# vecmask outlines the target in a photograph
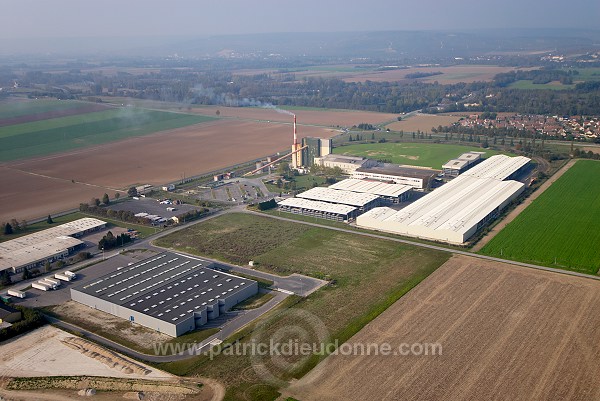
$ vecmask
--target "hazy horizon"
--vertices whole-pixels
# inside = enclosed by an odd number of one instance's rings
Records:
[[[238,34],[301,32],[330,32],[408,30],[456,30],[534,28],[553,28],[594,29],[600,13],[600,2],[593,0],[571,0],[566,10],[564,2],[557,0],[533,0],[529,1],[507,0],[501,3],[489,0],[456,0],[452,2],[437,0],[431,2],[382,0],[363,2],[334,0],[326,1],[307,0],[297,5],[286,4],[280,1],[266,0],[251,3],[241,0],[207,3],[190,0],[180,0],[172,2],[149,0],[86,2],[78,0],[4,0],[4,16],[0,30],[0,39],[46,38],[97,38],[170,36],[175,37]]]

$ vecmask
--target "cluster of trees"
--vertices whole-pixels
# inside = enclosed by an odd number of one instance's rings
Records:
[[[411,79],[415,79],[428,77],[433,76],[440,75],[444,74],[440,71],[430,72],[426,72],[425,71],[421,72],[417,72],[411,73],[405,75],[405,78]]]
[[[275,200],[273,199],[271,199],[271,200],[258,203],[257,207],[259,211],[269,210],[277,207],[277,204]]]
[[[127,234],[123,233],[115,237],[110,230],[106,235],[102,237],[98,244],[98,249],[108,250],[116,247],[120,247],[132,241],[131,237]]]
[[[13,308],[21,311],[23,319],[6,328],[0,329],[0,342],[35,329],[45,324],[46,322],[42,314],[38,310],[26,308],[18,305],[12,305]]]
[[[368,123],[361,123],[356,126],[353,127],[356,128],[364,130],[374,130],[377,128],[373,125]]]
[[[569,70],[545,69],[540,69],[536,70],[520,70],[497,74],[494,79],[495,84],[500,87],[505,87],[519,80],[529,80],[536,84],[544,84],[555,81],[559,81],[563,84],[568,85],[573,83],[573,77],[577,77],[580,73],[576,70]]]
[[[10,222],[4,222],[0,223],[0,227],[2,227],[4,236],[5,235],[12,235],[12,234],[24,231],[28,227],[27,223],[24,219],[20,222],[19,222],[15,219],[11,219]]]
[[[201,210],[196,209],[180,214],[176,216],[179,220],[179,221],[183,223],[184,222],[191,221],[199,218],[205,214],[210,210],[206,208],[199,209]]]
[[[1,271],[0,272],[0,288],[8,286],[12,283],[11,277],[7,270],[3,270]]]

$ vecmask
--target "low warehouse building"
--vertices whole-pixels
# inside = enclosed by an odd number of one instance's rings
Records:
[[[415,189],[422,190],[429,188],[430,182],[438,173],[438,171],[425,168],[402,166],[387,163],[371,167],[362,167],[355,170],[352,175],[352,178],[359,179],[365,179],[376,180],[411,186]]]
[[[0,324],[12,323],[16,323],[22,319],[22,312],[9,306],[0,301]]]
[[[314,158],[314,164],[325,167],[332,168],[339,167],[345,174],[351,174],[359,168],[373,166],[377,164],[377,161],[361,157],[350,156],[335,154],[328,154],[324,156]]]
[[[338,190],[325,187],[316,187],[295,196],[298,198],[306,199],[316,201],[320,201],[335,204],[352,206],[357,208],[362,212],[367,211],[380,204],[379,196],[367,193],[359,193],[350,191]]]
[[[461,174],[470,168],[476,165],[481,159],[483,152],[468,152],[459,156],[458,158],[450,160],[442,166],[442,170],[445,175],[450,176],[457,176]]]
[[[171,252],[164,252],[129,266],[122,267],[89,283],[71,289],[71,298],[78,302],[174,337],[201,327],[209,321],[216,318],[237,304],[258,293],[258,283],[254,281],[211,269],[214,263],[207,261]]]
[[[0,243],[0,271],[6,270],[13,274],[22,272],[24,268],[36,268],[44,265],[46,261],[51,262],[63,258],[84,247],[84,243],[77,238],[102,229],[106,227],[106,222],[93,218],[84,218],[56,226],[48,229]]]
[[[517,174],[530,160],[523,157],[511,157],[500,155],[489,159],[436,190],[428,194],[400,211],[389,208],[376,208],[358,217],[357,226],[421,238],[457,244],[463,244],[476,232],[499,215],[500,211],[521,193],[525,187],[520,181],[502,181],[507,177]]]
[[[398,184],[393,184],[379,181],[375,181],[354,179],[346,179],[329,186],[330,189],[350,191],[352,192],[373,194],[378,196],[382,199],[392,203],[398,203],[406,201],[410,196],[412,188],[411,186]]]
[[[344,222],[356,218],[358,211],[356,207],[345,205],[336,204],[299,198],[289,198],[279,203],[279,210],[285,212],[330,220]]]

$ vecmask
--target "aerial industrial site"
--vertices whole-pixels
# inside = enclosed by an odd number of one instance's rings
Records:
[[[600,399],[598,317],[593,308],[600,297],[600,183],[600,85],[599,32],[561,22],[539,4],[540,21],[563,28],[550,35],[544,26],[490,12],[497,5],[482,3],[491,20],[483,27],[465,19],[472,10],[461,2],[423,22],[423,4],[402,7],[385,1],[386,14],[356,4],[356,11],[339,2],[335,11],[322,3],[300,31],[276,22],[318,8],[310,2],[292,13],[287,5],[193,4],[166,10],[163,3],[151,1],[143,11],[109,1],[110,17],[97,5],[37,4],[30,32],[19,32],[11,19],[0,35],[0,251],[0,400],[367,400]],[[580,0],[590,23],[600,14],[599,8]],[[23,4],[10,0],[7,15],[24,15]],[[99,15],[85,24],[90,34],[80,36],[82,15]],[[179,23],[156,24],[157,18],[172,14]],[[40,17],[61,12],[51,27]],[[527,5],[505,4],[512,16]],[[347,28],[351,21],[363,21],[363,28]]]

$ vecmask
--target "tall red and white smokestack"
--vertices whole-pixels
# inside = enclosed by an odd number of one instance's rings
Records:
[[[293,144],[296,145],[298,143],[297,140],[296,120],[296,116],[294,113],[293,118],[294,116],[293,131]]]

